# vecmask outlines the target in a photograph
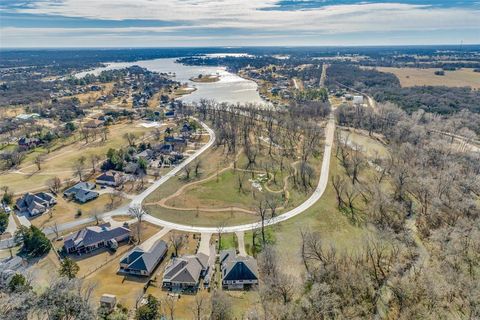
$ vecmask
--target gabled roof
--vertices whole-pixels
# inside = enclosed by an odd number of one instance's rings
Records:
[[[119,177],[121,176],[121,173],[116,171],[111,170],[106,172],[105,172],[96,178],[96,180],[111,182],[117,182]]]
[[[83,245],[88,246],[95,244],[102,241],[107,241],[119,237],[124,236],[130,233],[129,229],[125,227],[121,227],[111,228],[109,223],[107,223],[102,225],[96,226],[87,227],[80,230],[79,231],[68,236],[65,239],[64,245],[66,249]]]
[[[237,256],[235,250],[225,250],[220,253],[220,260],[223,277],[223,280],[258,280],[258,268],[256,260],[250,256]]]
[[[150,274],[156,266],[159,261],[166,253],[168,249],[166,242],[162,240],[158,240],[148,251],[145,251],[141,248],[137,246],[128,253],[121,259],[120,264],[124,264],[128,265],[126,269],[136,270],[141,271],[145,271]]]
[[[95,184],[94,183],[86,182],[80,182],[78,183],[64,191],[63,195],[68,196],[73,195],[78,193],[79,190],[84,190],[88,191],[93,189],[95,188]]]
[[[181,257],[173,258],[170,263],[167,267],[165,271],[163,281],[165,282],[188,283],[198,283],[202,270],[202,266],[200,262],[196,256],[185,256]]]
[[[51,193],[41,192],[34,194],[26,192],[21,198],[17,199],[16,204],[17,208],[21,210],[27,210],[31,212],[35,209],[41,211],[45,210],[48,206],[51,200],[55,200],[55,198]]]

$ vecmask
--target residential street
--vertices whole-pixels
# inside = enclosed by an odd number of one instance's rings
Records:
[[[303,203],[299,206],[293,209],[265,222],[266,226],[273,225],[291,218],[300,214],[308,209],[321,198],[327,186],[329,174],[329,168],[335,128],[335,121],[333,112],[329,117],[325,132],[325,145],[320,177],[317,187],[311,196]],[[123,215],[128,214],[128,209],[136,206],[140,206],[144,199],[159,187],[183,169],[187,165],[193,161],[214,144],[215,138],[215,133],[205,123],[201,122],[202,126],[210,135],[210,140],[186,160],[162,177],[140,194],[134,197],[129,205],[118,208],[112,211],[106,212],[97,216],[102,219],[118,215]],[[142,219],[148,222],[165,228],[187,232],[214,233],[218,232],[217,228],[213,227],[201,227],[190,225],[183,225],[167,221],[145,214]],[[253,223],[234,226],[230,226],[223,228],[222,233],[242,232],[252,230],[260,227],[260,222]],[[95,217],[90,217],[83,219],[74,221],[64,224],[58,226],[58,231],[62,231],[74,228],[87,223],[95,221]],[[46,228],[44,233],[49,234],[53,233],[53,228]]]

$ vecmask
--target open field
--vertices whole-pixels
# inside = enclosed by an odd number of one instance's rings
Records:
[[[67,200],[60,196],[57,199],[57,203],[51,210],[51,211],[35,218],[31,219],[32,224],[38,227],[45,227],[52,226],[56,223],[61,224],[75,220],[78,210],[81,210],[82,214],[81,218],[89,216],[109,210],[112,210],[128,203],[129,200],[124,198],[116,199],[112,207],[110,198],[108,194],[101,194],[98,198],[83,204],[73,201]]]
[[[423,86],[438,86],[461,87],[467,86],[476,89],[480,89],[480,73],[474,72],[473,69],[464,68],[454,71],[445,71],[445,76],[438,76],[433,73],[439,70],[434,68],[421,69],[415,68],[402,68],[378,67],[377,70],[383,72],[387,72],[395,74],[400,81],[402,87]]]
[[[342,141],[348,138],[348,144],[355,144],[360,146],[365,155],[371,158],[379,157],[384,158],[388,157],[388,152],[386,148],[383,144],[376,140],[368,136],[355,132],[351,130],[339,130],[338,132],[340,133]]]
[[[73,178],[73,167],[74,163],[82,156],[86,157],[85,170],[88,171],[92,169],[89,163],[89,157],[95,154],[104,158],[109,148],[119,148],[126,145],[126,140],[122,137],[126,133],[133,133],[139,136],[147,134],[151,129],[145,128],[136,124],[124,123],[109,126],[110,133],[107,141],[103,142],[100,141],[92,142],[86,145],[84,141],[79,141],[47,154],[41,148],[29,154],[27,158],[16,171],[11,171],[0,174],[0,186],[8,185],[11,191],[15,193],[24,192],[30,190],[35,190],[43,188],[48,180],[56,176],[63,180]],[[37,170],[37,166],[33,163],[35,156],[40,154],[45,154],[45,159],[40,171]]]
[[[189,224],[204,227],[214,227],[221,224],[226,225],[234,225],[250,223],[259,221],[259,216],[252,214],[247,214],[243,212],[234,211],[208,212],[194,209],[192,210],[175,210],[163,208],[157,205],[145,205],[145,210],[154,217],[157,217],[167,221],[189,225]]]

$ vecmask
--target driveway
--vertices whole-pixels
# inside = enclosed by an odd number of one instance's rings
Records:
[[[212,234],[210,233],[201,233],[201,238],[199,246],[198,252],[203,253],[207,255],[210,255],[210,241]]]

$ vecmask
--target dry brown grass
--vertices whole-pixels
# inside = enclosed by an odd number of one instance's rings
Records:
[[[394,73],[400,81],[402,87],[422,86],[426,85],[437,86],[462,87],[467,86],[476,89],[480,89],[480,73],[473,72],[473,69],[465,68],[454,71],[445,71],[445,76],[438,76],[433,73],[439,70],[434,68],[421,69],[415,68],[400,68],[380,67],[376,69],[382,72]]]
[[[38,227],[42,227],[52,226],[56,223],[61,224],[75,220],[78,209],[82,210],[82,214],[81,218],[87,217],[96,213],[100,213],[105,210],[112,210],[128,203],[129,200],[124,198],[117,199],[111,207],[110,205],[111,201],[108,194],[102,194],[98,198],[84,204],[82,204],[62,198],[61,196],[57,197],[57,205],[54,206],[51,211],[31,220],[32,224]]]

